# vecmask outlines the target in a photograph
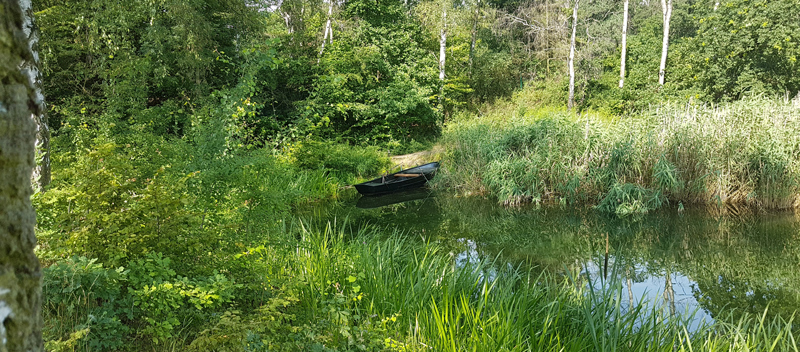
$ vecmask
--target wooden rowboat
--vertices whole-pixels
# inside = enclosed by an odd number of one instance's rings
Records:
[[[369,181],[354,185],[358,192],[365,196],[374,196],[381,195],[417,188],[424,185],[435,176],[440,164],[439,162],[433,162],[404,170]]]

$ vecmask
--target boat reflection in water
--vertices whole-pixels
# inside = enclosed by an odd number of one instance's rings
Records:
[[[363,209],[370,209],[382,207],[395,204],[419,200],[425,200],[434,197],[434,192],[426,188],[417,188],[411,190],[393,193],[380,196],[363,196],[357,200],[356,207]]]

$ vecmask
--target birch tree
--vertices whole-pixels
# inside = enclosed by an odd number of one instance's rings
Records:
[[[23,15],[21,3],[26,1],[0,0],[0,351],[40,351],[44,348],[41,336],[41,267],[33,251],[36,244],[34,231],[35,215],[30,199],[32,193],[31,176],[34,166],[36,126],[30,115],[40,113],[39,109],[41,105],[36,99],[35,92],[27,73],[21,70],[21,64],[35,60],[23,31]]]
[[[33,11],[30,0],[20,1],[21,10],[23,17],[23,32],[27,41],[29,49],[32,55],[30,59],[24,61],[21,67],[24,74],[28,77],[32,87],[35,89],[34,97],[38,112],[31,115],[31,117],[36,124],[37,129],[36,140],[37,164],[34,168],[32,176],[34,186],[41,192],[50,182],[51,177],[50,168],[50,134],[44,107],[44,96],[42,92],[41,75],[39,68],[40,62],[38,52],[39,32],[34,23]]]
[[[440,68],[439,76],[440,84],[439,105],[441,109],[443,109],[444,99],[445,71],[446,57],[446,52],[447,30],[448,29],[447,22],[447,0],[442,0],[442,23],[440,33],[440,37],[439,70]]]
[[[625,75],[626,56],[627,44],[628,16],[629,18],[629,0],[624,0],[622,32],[621,51],[621,55],[620,64],[621,62],[619,88],[623,88]]]
[[[331,44],[333,41],[333,33],[331,23],[332,12],[333,8],[334,0],[329,0],[329,5],[326,25],[325,27],[323,39],[321,46],[320,52],[319,53],[319,57],[317,62],[319,63],[321,57],[324,51],[327,39],[328,41],[329,39]]]
[[[572,24],[572,31],[570,43],[570,50],[568,62],[569,78],[569,86],[568,109],[571,111],[574,105],[575,76],[574,64],[575,54],[577,22],[577,15],[579,3],[579,0],[575,0],[573,7]]]
[[[663,15],[663,29],[662,52],[659,71],[659,84],[664,86],[665,80],[665,71],[668,51],[669,41],[669,37],[670,21],[672,13],[672,0],[661,0],[662,9]]]
[[[474,60],[474,54],[476,45],[477,37],[477,28],[480,17],[480,10],[481,2],[480,0],[476,0],[474,6],[472,22],[471,39],[469,54],[468,63],[469,73],[471,77],[472,73]]]

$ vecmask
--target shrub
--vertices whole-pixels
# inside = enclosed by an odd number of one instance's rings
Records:
[[[158,253],[150,253],[143,258],[129,263],[130,268],[107,269],[95,259],[75,257],[54,264],[44,270],[44,314],[46,322],[45,339],[50,341],[54,348],[81,345],[92,350],[115,350],[133,347],[125,343],[134,336],[157,346],[177,337],[176,327],[197,318],[202,321],[214,310],[222,308],[234,298],[234,290],[241,288],[219,272],[206,277],[190,278],[178,275],[170,266],[171,260]]]

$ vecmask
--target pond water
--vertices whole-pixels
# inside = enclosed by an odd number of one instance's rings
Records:
[[[766,212],[750,209],[708,207],[687,209],[683,212],[664,210],[636,218],[622,219],[600,213],[589,208],[547,207],[526,207],[506,208],[489,199],[476,197],[460,198],[446,194],[423,190],[378,198],[362,198],[356,194],[349,195],[342,201],[297,211],[299,216],[316,221],[345,221],[353,227],[372,225],[388,229],[401,228],[407,236],[440,242],[452,250],[460,264],[475,260],[494,260],[497,265],[509,265],[561,275],[581,272],[587,284],[599,287],[604,279],[623,283],[623,302],[641,302],[690,317],[690,328],[724,315],[761,314],[769,307],[768,316],[781,315],[788,319],[800,306],[800,217],[791,212]]]

